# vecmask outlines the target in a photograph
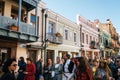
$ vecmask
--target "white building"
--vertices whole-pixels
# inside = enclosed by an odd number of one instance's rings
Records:
[[[88,58],[94,59],[95,57],[99,57],[99,50],[98,47],[99,49],[98,44],[99,40],[98,39],[98,33],[99,35],[98,29],[94,24],[94,23],[89,20],[88,20],[85,18],[79,15],[77,15],[77,24],[81,26],[81,43],[82,41],[81,46],[81,56],[84,56]]]
[[[62,55],[66,53],[69,53],[72,57],[76,57],[74,56],[79,55],[80,45],[80,26],[66,18],[62,16],[61,15],[54,12],[48,9],[46,10],[47,18],[47,23],[46,34],[47,32],[46,39],[48,40],[49,44],[47,44],[47,58],[51,58],[54,61],[56,57],[56,56],[60,56],[62,59]],[[58,36],[56,35],[59,34]]]

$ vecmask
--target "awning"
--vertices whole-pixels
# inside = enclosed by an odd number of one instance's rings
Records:
[[[37,49],[44,49],[44,47],[43,47],[41,42],[31,42],[33,43],[28,43],[26,44],[26,48],[30,48]]]
[[[44,47],[43,46],[33,45],[26,45],[26,48],[30,48],[37,49],[44,49]]]

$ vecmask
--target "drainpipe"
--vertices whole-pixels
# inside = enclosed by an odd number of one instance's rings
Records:
[[[46,32],[47,20],[47,16],[49,15],[45,14],[45,27],[44,40],[44,45],[45,43],[44,50],[44,63],[48,62],[47,61],[47,57],[46,48]]]
[[[42,30],[41,34],[42,46],[44,43],[43,36],[43,32],[44,28],[43,30],[44,24],[44,13],[45,9],[42,9],[41,13],[42,11]]]
[[[17,23],[18,27],[20,27],[21,17],[21,10],[22,4],[22,0],[19,0],[19,6],[18,19],[18,25]]]
[[[79,56],[81,56],[82,50],[82,25],[80,25],[80,43],[81,49],[80,47],[80,52]]]
[[[36,15],[35,26],[35,35],[38,36],[38,2],[35,10]]]

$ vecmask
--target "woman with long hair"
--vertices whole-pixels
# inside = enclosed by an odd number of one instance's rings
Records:
[[[77,58],[77,71],[76,69],[77,80],[94,80],[92,78],[92,74],[90,70],[90,67],[89,67],[87,62],[86,61],[84,57],[81,57]]]
[[[95,77],[94,75],[95,79],[96,80],[112,80],[112,75],[110,70],[107,64],[106,60],[100,60],[99,66],[95,73]]]

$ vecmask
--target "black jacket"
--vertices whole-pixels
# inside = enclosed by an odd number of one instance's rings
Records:
[[[15,78],[14,74],[13,74],[9,72],[6,72],[8,73],[4,73],[1,77],[0,80],[15,80]]]

